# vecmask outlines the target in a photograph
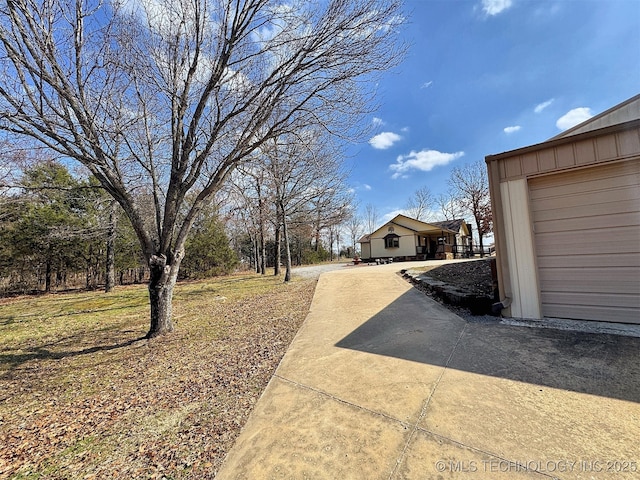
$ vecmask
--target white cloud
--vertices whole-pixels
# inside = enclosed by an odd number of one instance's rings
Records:
[[[534,112],[536,113],[540,113],[549,106],[553,103],[554,99],[550,99],[550,100],[543,102],[539,104],[534,108]]]
[[[395,163],[390,165],[390,169],[395,171],[391,178],[397,179],[410,170],[418,170],[427,172],[438,166],[443,166],[463,156],[465,152],[446,153],[433,150],[423,150],[418,152],[412,151],[407,155],[402,155],[398,156]]]
[[[372,187],[371,186],[367,184],[363,184],[363,189],[368,191],[372,190]]]
[[[566,130],[587,120],[593,116],[589,107],[580,107],[571,110],[557,120],[556,125],[560,130]]]
[[[493,16],[498,14],[512,6],[512,0],[482,0],[482,5],[483,11],[489,15]]]
[[[503,129],[506,134],[509,134],[514,133],[520,130],[521,128],[522,127],[518,125],[516,126],[510,126],[506,127]]]
[[[383,215],[381,220],[381,224],[384,224],[400,214],[405,215],[406,215],[406,210],[402,209],[395,209]]]
[[[369,140],[369,144],[374,148],[383,150],[391,147],[391,146],[402,138],[401,136],[395,133],[391,132],[383,132],[377,135],[376,135]]]
[[[375,117],[372,120],[372,125],[375,127],[383,126],[385,123],[381,118]]]
[[[421,89],[425,89],[431,87],[433,85],[433,81],[429,81],[424,83],[420,86]]]

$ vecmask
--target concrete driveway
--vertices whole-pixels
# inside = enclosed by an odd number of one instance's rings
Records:
[[[640,478],[640,338],[510,326],[499,323],[468,323],[415,289],[395,273],[400,269],[417,265],[413,263],[347,268],[320,276],[310,313],[262,396],[216,479],[519,479],[623,479]]]

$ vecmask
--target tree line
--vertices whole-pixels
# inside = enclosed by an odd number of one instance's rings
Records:
[[[5,159],[5,165],[13,165],[12,181],[7,174],[0,184],[0,295],[55,291],[69,288],[104,289],[108,292],[116,285],[149,281],[149,271],[136,235],[125,213],[91,175],[71,172],[64,164],[50,160],[22,161],[23,166]],[[285,282],[290,279],[292,265],[308,264],[332,259],[335,245],[326,243],[327,235],[337,231],[348,214],[352,199],[346,187],[345,175],[336,156],[323,155],[305,147],[306,154],[300,155],[299,145],[273,144],[280,151],[269,158],[256,158],[239,169],[226,189],[204,208],[192,228],[186,242],[186,252],[180,271],[179,279],[194,279],[228,274],[237,268],[252,269],[265,275],[271,267],[275,275],[281,275],[281,265],[285,265]]]
[[[15,165],[11,176],[17,177],[14,182],[2,181],[0,194],[0,294],[47,292],[80,287],[88,289],[104,288],[108,293],[116,284],[140,283],[149,279],[149,273],[135,232],[123,211],[92,176],[73,174],[65,165],[49,160],[41,160],[31,163],[16,176]],[[196,276],[228,273],[236,266],[237,260],[215,212],[210,212],[196,223],[189,241],[190,252],[185,259],[184,278]]]

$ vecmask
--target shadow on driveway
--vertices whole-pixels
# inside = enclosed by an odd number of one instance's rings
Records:
[[[420,304],[402,298],[415,292],[409,291],[338,342],[337,347],[439,366],[477,374],[501,378],[565,390],[640,403],[640,338],[623,336],[510,326],[499,323],[468,323],[463,320],[452,320],[453,315],[447,317],[429,316],[420,311]],[[450,355],[442,355],[450,350]]]

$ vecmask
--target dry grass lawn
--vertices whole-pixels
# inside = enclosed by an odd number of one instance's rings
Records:
[[[221,463],[307,313],[316,281],[297,279],[286,285],[278,278],[253,275],[238,275],[204,281],[177,285],[174,301],[174,316],[178,327],[173,334],[149,341],[142,338],[148,329],[148,300],[146,286],[120,287],[112,293],[88,292],[0,300],[0,478],[69,479],[116,478],[213,478]]]

